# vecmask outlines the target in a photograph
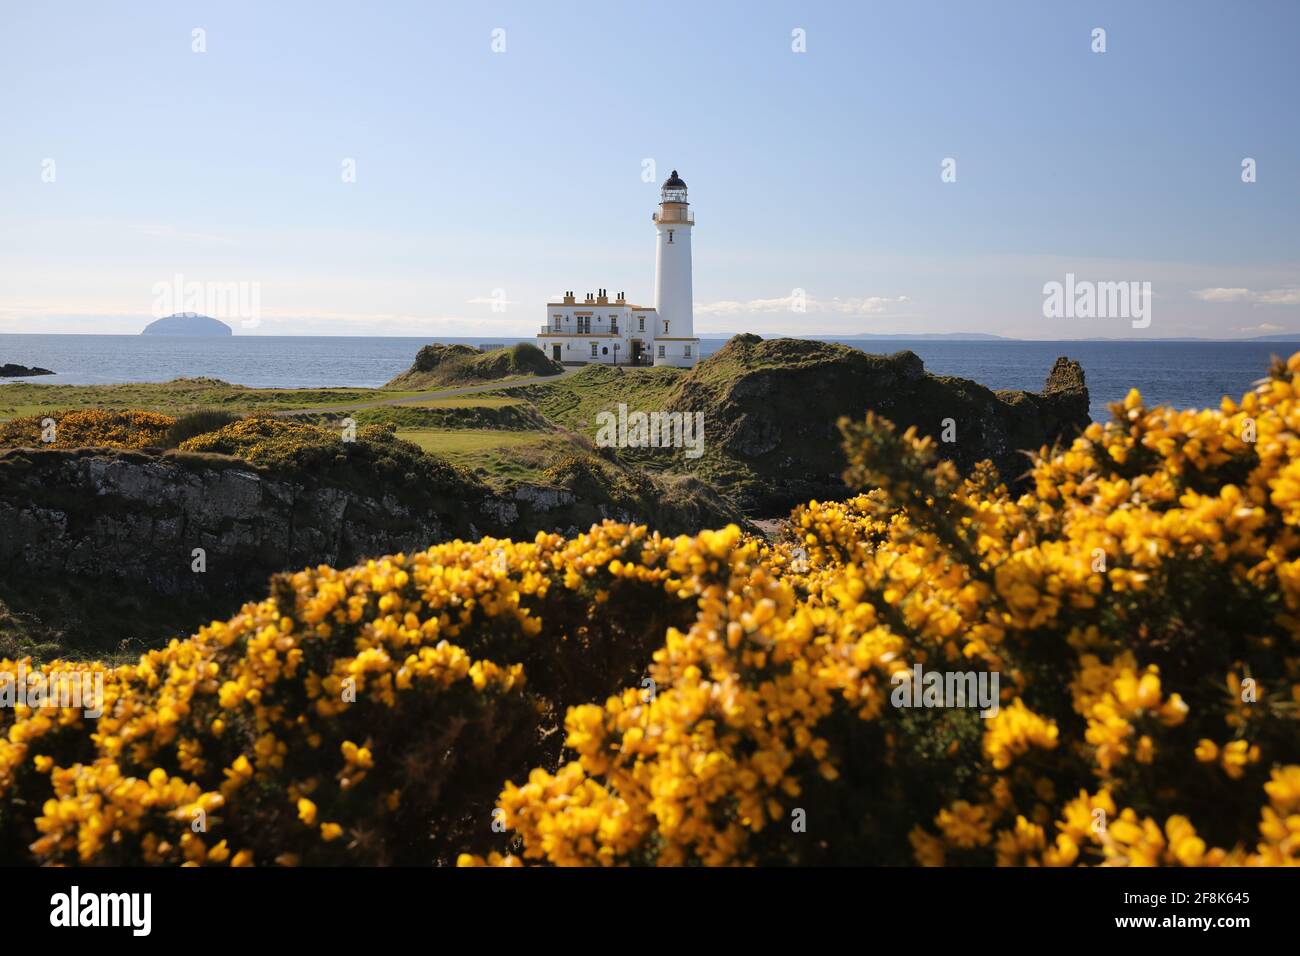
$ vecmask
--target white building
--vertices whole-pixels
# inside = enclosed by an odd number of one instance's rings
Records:
[[[662,184],[660,210],[651,216],[656,228],[656,270],[654,307],[629,304],[621,291],[613,300],[604,288],[588,294],[579,302],[572,290],[563,296],[563,301],[547,305],[547,323],[538,336],[538,346],[553,360],[574,364],[646,365],[692,367],[699,358],[699,340],[693,335],[693,306],[691,232],[694,222],[687,198],[687,186],[674,169],[671,176]]]

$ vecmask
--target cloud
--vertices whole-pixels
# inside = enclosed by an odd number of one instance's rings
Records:
[[[1253,301],[1268,305],[1293,305],[1300,304],[1300,288],[1290,288],[1258,293]]]
[[[1259,333],[1264,334],[1285,331],[1284,327],[1269,323],[1262,323],[1258,325],[1247,327],[1239,327],[1234,331],[1245,333]]]
[[[907,296],[887,297],[843,298],[818,299],[802,294],[801,290],[795,290],[791,295],[779,298],[753,299],[744,301],[726,300],[710,303],[695,303],[694,310],[697,315],[740,315],[758,313],[832,313],[851,316],[877,315],[885,311],[889,305],[909,302]]]
[[[1205,302],[1218,303],[1244,302],[1261,305],[1300,305],[1300,288],[1286,288],[1262,291],[1256,291],[1245,288],[1212,287],[1193,291],[1191,295]]]

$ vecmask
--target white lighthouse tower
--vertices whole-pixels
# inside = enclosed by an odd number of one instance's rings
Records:
[[[694,221],[687,199],[687,186],[674,169],[671,176],[662,184],[660,209],[653,216],[657,234],[655,297],[654,364],[681,367],[692,367],[699,358],[699,342],[693,331],[693,300],[691,234]]]
[[[657,231],[655,305],[650,307],[629,302],[622,291],[615,294],[603,287],[579,300],[575,290],[566,291],[559,301],[547,302],[547,320],[537,336],[537,344],[549,358],[567,365],[601,364],[629,366],[651,365],[690,368],[699,361],[699,340],[694,337],[691,238],[694,221],[688,205],[686,184],[675,171],[662,185],[660,209],[652,216]]]

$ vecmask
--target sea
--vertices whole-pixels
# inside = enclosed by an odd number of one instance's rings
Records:
[[[5,381],[87,385],[135,382],[159,382],[181,377],[211,377],[251,387],[377,387],[409,368],[420,346],[434,342],[498,347],[526,340],[517,338],[331,337],[240,336],[200,338],[117,335],[0,333],[0,362],[52,369],[55,375]],[[1109,419],[1108,404],[1122,400],[1131,387],[1138,387],[1148,404],[1167,404],[1182,408],[1217,406],[1223,394],[1238,398],[1266,374],[1271,358],[1300,350],[1300,342],[1044,341],[911,339],[828,340],[884,354],[907,349],[917,353],[930,373],[968,378],[994,389],[1040,390],[1055,359],[1063,355],[1080,362],[1085,371],[1094,421]],[[726,338],[701,340],[701,355],[706,357],[725,345]]]

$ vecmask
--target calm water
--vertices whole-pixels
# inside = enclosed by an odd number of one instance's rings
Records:
[[[96,384],[169,380],[178,377],[207,376],[254,387],[377,387],[408,368],[420,346],[427,343],[514,344],[515,338],[284,337],[246,336],[206,339],[141,336],[0,334],[0,364],[7,362],[53,369],[59,374],[28,380],[48,384]],[[1296,343],[1218,342],[1039,342],[899,340],[873,340],[865,348],[886,353],[906,348],[918,353],[931,373],[967,377],[994,389],[1009,388],[1039,391],[1056,356],[1067,355],[1083,364],[1091,397],[1093,418],[1107,419],[1107,403],[1122,399],[1130,386],[1138,386],[1148,401],[1186,407],[1216,405],[1223,393],[1238,397],[1263,375],[1273,354],[1285,356],[1300,348]],[[701,341],[701,353],[706,356],[721,347],[723,339]]]

